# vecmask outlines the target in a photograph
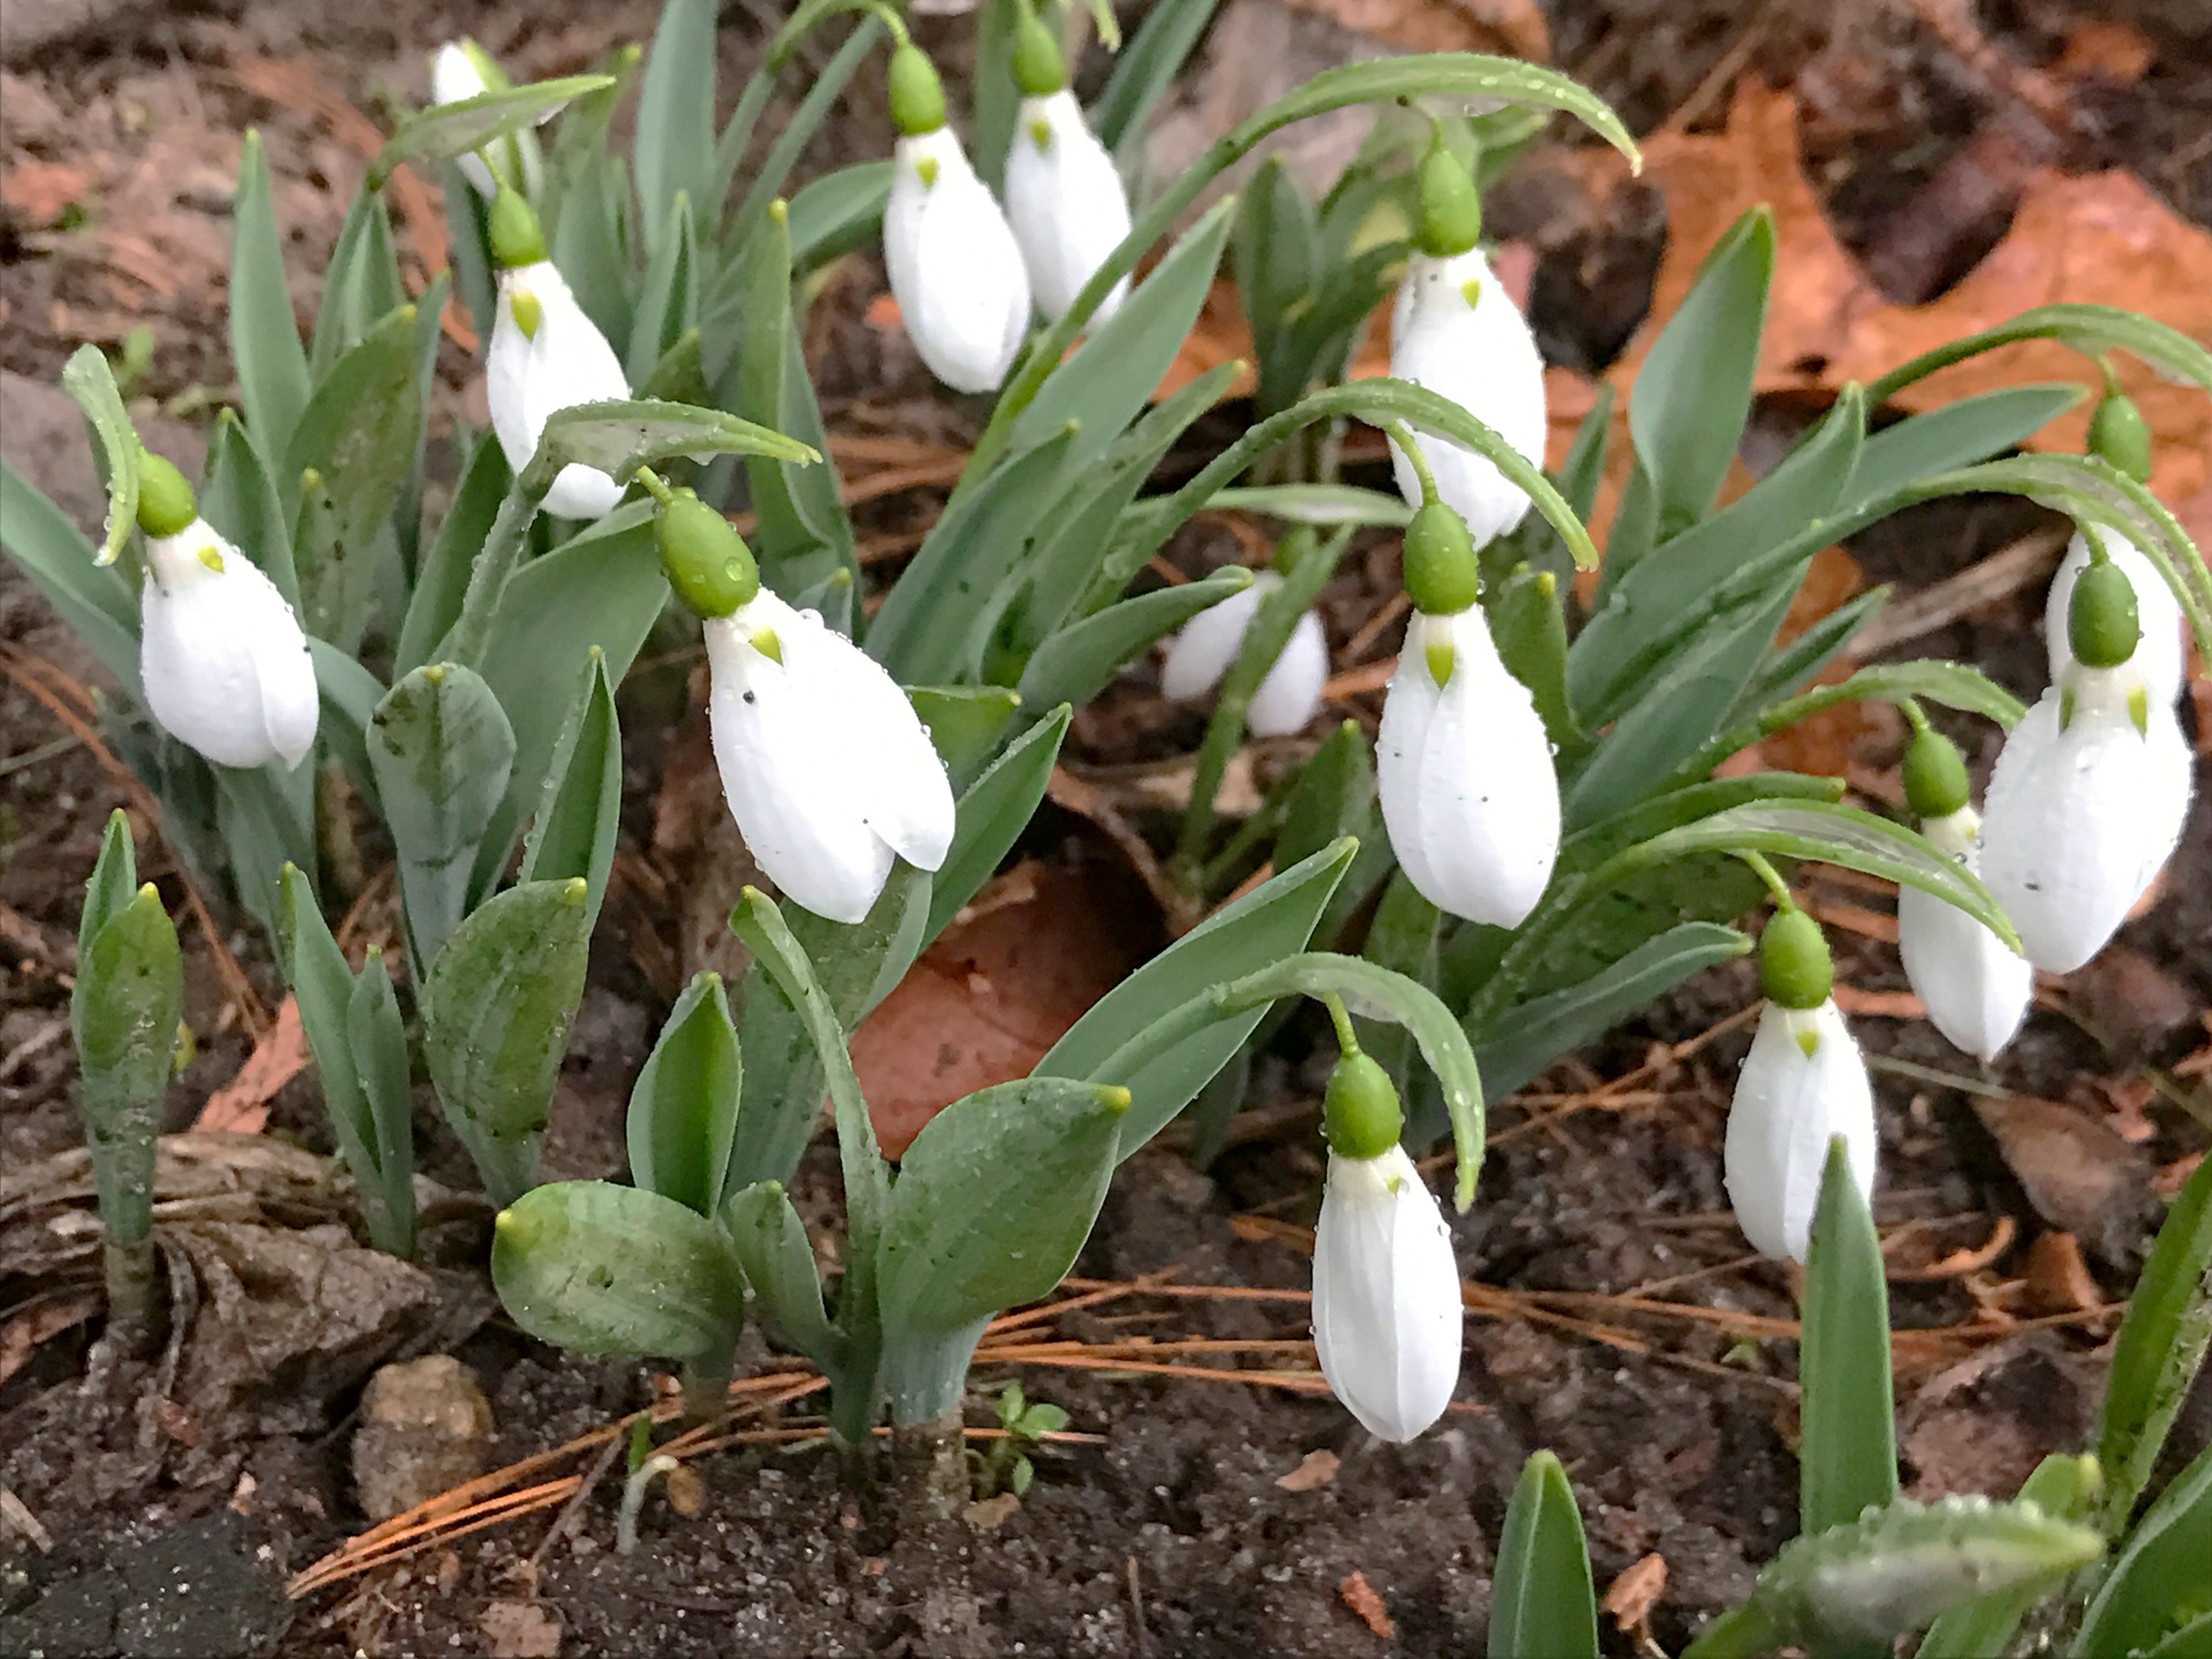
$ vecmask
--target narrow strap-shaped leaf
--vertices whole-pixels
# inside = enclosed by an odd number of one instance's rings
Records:
[[[1413,510],[1397,495],[1348,485],[1315,483],[1234,487],[1218,492],[1208,505],[1213,509],[1267,514],[1291,523],[1325,527],[1346,525],[1402,528],[1410,522]]]
[[[678,1000],[631,1091],[626,1121],[627,1151],[635,1184],[677,1200],[704,1216],[714,1217],[722,1201],[742,1087],[742,1066],[738,1042],[720,975],[698,974]]]
[[[39,591],[135,701],[143,701],[138,676],[139,603],[118,568],[97,565],[95,549],[45,495],[4,463],[0,461],[0,544]]]
[[[2113,1347],[2096,1446],[2107,1487],[2099,1514],[2108,1534],[2119,1532],[2147,1485],[2176,1414],[2187,1396],[2212,1339],[2212,1160],[2199,1164],[2166,1213],[2135,1289]]]
[[[1198,580],[1161,588],[1110,605],[1049,634],[1029,659],[1020,683],[1024,702],[1039,706],[1062,702],[1081,706],[1099,694],[1122,667],[1200,612],[1251,586],[1251,573],[1240,566],[1226,566]]]
[[[291,545],[290,529],[279,489],[233,411],[225,410],[219,417],[209,447],[206,478],[198,495],[201,515],[258,566],[296,611],[301,601]]]
[[[526,838],[520,881],[583,877],[589,884],[588,906],[595,917],[604,895],[618,838],[623,763],[619,721],[603,651],[591,647],[577,697],[560,732],[541,788],[531,830]]]
[[[381,796],[368,749],[367,737],[374,713],[386,694],[385,684],[349,654],[326,641],[310,636],[307,642],[316,675],[320,706],[318,737],[327,750],[342,763],[350,781],[380,818],[382,814]]]
[[[1980,1659],[2006,1651],[2021,1622],[2042,1597],[2039,1584],[1980,1597],[1942,1614],[1932,1624],[1914,1654],[1914,1659]],[[2087,1455],[2053,1455],[2044,1459],[2021,1486],[2016,1500],[2037,1505],[2044,1513],[2067,1521],[2086,1521],[2094,1509],[2101,1482],[2096,1458]]]
[[[176,932],[152,883],[146,884],[109,916],[79,957],[70,1000],[70,1027],[78,1061],[79,1096],[102,1223],[112,1250],[143,1246],[151,1235],[155,1142],[161,1127],[161,1100],[172,1075],[183,1008],[182,966]]]
[[[1802,1444],[1800,1449],[1801,1529],[1807,1536],[1856,1522],[1865,1510],[1891,1504],[1898,1492],[1886,1282],[1879,1238],[1839,1136],[1830,1142],[1807,1256],[1800,1360]]]
[[[663,357],[698,320],[700,284],[696,240],[696,213],[690,196],[681,193],[662,212],[663,223],[653,242],[653,252],[636,301],[625,359],[625,374],[630,385],[643,390]]]
[[[139,491],[141,447],[124,406],[106,356],[94,345],[81,346],[64,365],[62,385],[83,410],[100,446],[108,501],[105,540],[96,562],[108,565],[114,561],[136,524]]]
[[[845,88],[882,38],[883,26],[878,19],[871,15],[861,19],[811,85],[806,94],[780,132],[728,226],[739,236],[747,235],[773,199],[784,195],[791,172],[843,94]]]
[[[615,84],[613,76],[593,74],[565,77],[488,92],[469,99],[424,108],[401,123],[369,166],[368,179],[378,186],[401,164],[449,160],[480,149],[544,119],[574,99]]]
[[[944,930],[993,874],[1029,823],[1046,790],[1073,714],[1064,702],[1025,732],[962,793],[957,804],[955,835],[947,856],[933,877],[927,919],[921,934],[924,946]]]
[[[512,481],[502,447],[488,435],[478,442],[428,554],[421,562],[394,653],[393,672],[400,675],[422,664],[457,620],[475,558],[489,537]]]
[[[1523,1659],[1523,1656],[1595,1656],[1599,1651],[1595,1605],[1590,1570],[1579,1513],[1564,1469],[1553,1454],[1540,1449],[1528,1459],[1509,1504],[1495,1568],[1487,1651],[1492,1659]]]
[[[823,1304],[817,1266],[803,1224],[780,1182],[763,1181],[733,1192],[721,1211],[723,1224],[741,1261],[749,1289],[789,1343],[826,1370],[833,1366],[836,1340]]]
[[[1845,507],[1880,497],[1905,483],[1976,462],[2009,449],[2080,404],[2086,392],[2078,383],[2060,383],[2005,388],[1964,398],[1899,422],[1869,437],[1842,499]]]
[[[416,1219],[412,1181],[414,1158],[408,1046],[397,998],[380,951],[371,949],[361,974],[354,978],[347,1011],[348,1046],[363,1101],[374,1167],[367,1182],[356,1169],[356,1186],[371,1240],[378,1248],[404,1258],[414,1254]]]
[[[1102,143],[1119,155],[1139,141],[1148,118],[1210,24],[1219,0],[1178,0],[1178,3],[1154,6],[1118,56],[1113,73],[1089,113]]]
[[[1846,702],[1926,701],[1984,716],[2008,730],[2026,714],[2025,707],[2010,694],[1968,665],[1936,659],[1878,665],[1858,671],[1844,681],[1820,687],[1761,710],[1755,719],[1717,737],[1677,769],[1686,781],[1703,777],[1728,757],[1834,706]]]
[[[2178,330],[2135,311],[2104,305],[2060,303],[2032,308],[2004,323],[1926,351],[1868,386],[1869,401],[1878,405],[1915,381],[1967,358],[2023,340],[2049,338],[2059,340],[2089,356],[2118,349],[2130,352],[2171,379],[2188,380],[2212,392],[2212,350]]]
[[[2212,1591],[2212,1446],[2197,1455],[2128,1533],[2082,1620],[2075,1651],[2080,1656],[2132,1655],[2163,1639],[2175,1626],[2202,1614]]]
[[[229,331],[233,362],[239,380],[251,437],[266,460],[275,466],[289,453],[295,427],[313,391],[307,361],[287,289],[280,234],[274,216],[270,175],[258,132],[249,131],[243,139],[235,202],[229,286]],[[290,501],[297,483],[280,474],[276,482]]]
[[[711,224],[720,203],[708,196],[716,149],[714,120],[716,59],[716,0],[671,0],[663,7],[648,52],[638,103],[637,126],[633,149],[638,195],[650,249],[657,262],[675,225],[675,204],[686,198]]]
[[[78,933],[79,957],[89,951],[100,932],[131,902],[138,890],[134,845],[128,815],[119,807],[111,812],[102,833],[100,848],[82,906]]]

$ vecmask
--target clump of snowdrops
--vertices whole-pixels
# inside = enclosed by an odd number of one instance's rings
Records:
[[[1754,948],[1735,923],[1771,899],[1758,950],[1769,1004],[1747,1061],[1726,1145],[1731,1200],[1762,1250],[1806,1261],[1808,1535],[1705,1638],[1820,1645],[1915,1626],[1999,1589],[2017,1600],[2087,1565],[2121,1534],[2183,1382],[2202,1357],[2205,1194],[2185,1195],[2131,1316],[2100,1451],[2010,1508],[1914,1511],[1895,1501],[1886,1343],[1864,1216],[1876,1174],[1873,1101],[1815,924],[1790,896],[1796,864],[1824,860],[1901,884],[1900,934],[1912,980],[1949,1038],[1984,1060],[2017,1030],[2029,963],[2064,972],[2096,952],[2154,878],[2180,832],[2188,757],[2174,715],[2184,630],[2212,646],[2212,583],[2146,473],[2132,405],[2109,382],[2087,456],[2017,456],[2014,447],[2076,401],[2074,386],[1990,392],[1869,432],[1869,412],[1912,381],[2025,337],[2124,352],[2212,389],[2212,357],[2144,319],[2101,307],[2053,307],[1850,388],[1794,450],[1738,501],[1715,506],[1747,412],[1774,236],[1753,213],[1711,255],[1652,350],[1627,410],[1634,453],[1601,566],[1584,520],[1610,431],[1601,407],[1555,476],[1543,471],[1541,364],[1481,245],[1480,181],[1565,110],[1633,153],[1617,120],[1582,88],[1543,69],[1468,54],[1386,59],[1325,72],[1153,192],[1124,183],[1145,119],[1211,9],[1158,7],[1093,106],[1068,89],[1066,35],[1024,0],[991,0],[979,30],[972,151],[894,9],[809,3],[786,25],[718,132],[713,9],[671,0],[652,47],[597,75],[512,87],[483,52],[459,42],[439,53],[436,104],[404,123],[367,179],[338,240],[310,341],[287,301],[266,171],[248,143],[231,283],[242,418],[226,412],[198,489],[140,447],[106,364],[95,350],[64,379],[87,408],[107,468],[104,543],[87,544],[27,482],[0,473],[9,551],[85,637],[120,686],[121,747],[201,879],[228,889],[271,928],[372,1239],[406,1254],[414,1233],[410,1087],[418,1064],[501,1208],[492,1257],[501,1296],[526,1328],[578,1351],[681,1360],[698,1411],[712,1410],[741,1331],[756,1318],[830,1379],[835,1431],[862,1444],[886,1411],[896,1426],[955,1425],[976,1336],[992,1316],[1050,1290],[1087,1238],[1115,1166],[1196,1099],[1200,1152],[1219,1144],[1254,1048],[1304,1000],[1324,1006],[1342,1055],[1323,1105],[1330,1152],[1315,1263],[1315,1327],[1324,1374],[1361,1424],[1386,1440],[1420,1434],[1443,1414],[1458,1377],[1461,1295],[1449,1229],[1407,1149],[1457,1142],[1456,1203],[1474,1200],[1486,1087],[1515,1087],[1698,969]],[[1028,1078],[949,1106],[894,1167],[880,1155],[845,1050],[853,1030],[1011,849],[1041,799],[1073,707],[1175,635],[1165,661],[1170,695],[1217,697],[1172,870],[1196,925],[1093,1008]],[[749,890],[732,921],[752,965],[735,987],[703,975],[680,998],[632,1092],[631,1182],[538,1184],[536,1153],[613,853],[622,777],[617,688],[650,633],[702,640],[710,731],[738,830],[780,899]],[[2052,690],[2032,710],[1959,664],[1888,664],[1814,686],[1885,596],[1866,595],[1786,645],[1781,619],[1820,547],[1914,502],[1979,490],[2031,496],[2075,519],[2081,533],[2052,591]],[[878,237],[902,319],[921,360],[951,391],[996,396],[945,513],[872,616],[798,338],[805,277],[826,260]],[[86,1110],[116,1258],[116,1303],[143,1307],[150,1160],[175,1003],[157,894],[132,896],[128,836],[112,830],[87,903]],[[1410,617],[1375,747],[1347,721],[1289,769],[1259,811],[1228,835],[1214,821],[1228,757],[1312,725],[1328,650],[1310,607],[1361,525],[1401,530]],[[1817,710],[1861,696],[1899,703],[1913,727],[1906,791],[1917,828],[1843,805],[1839,779],[1715,775],[1736,751]],[[1186,484],[1146,494],[1153,465],[1225,393],[1233,365],[1151,403],[1225,251],[1254,325],[1261,392],[1249,429]],[[1556,1465],[1534,1467],[1509,1519],[1497,1629],[1565,1617],[1580,1531]],[[1284,125],[1355,104],[1378,107],[1376,138],[1318,204],[1272,166],[1137,268],[1213,180]],[[461,435],[463,459],[444,518],[424,522],[423,434],[437,321],[450,283],[484,354],[489,433]],[[1147,562],[1194,513],[1233,505],[1285,526],[1273,569],[1127,592]],[[387,836],[399,867],[404,981],[373,954],[357,968],[339,950],[325,907],[343,902],[357,818]],[[894,153],[781,194],[853,74],[881,52],[898,137]],[[411,301],[401,288],[382,191],[398,167],[438,167],[456,236],[452,271]],[[845,1187],[847,1230],[833,1296],[786,1188],[827,1094]],[[2014,728],[1979,817],[1928,704]],[[746,168],[770,95],[797,42],[820,27],[848,30],[790,123]],[[1353,418],[1390,437],[1395,495],[1346,484],[1333,436]],[[1340,382],[1376,299],[1396,286],[1390,378]],[[636,142],[611,147],[610,120],[637,82]],[[1575,572],[1599,567],[1589,603],[1573,602]]]

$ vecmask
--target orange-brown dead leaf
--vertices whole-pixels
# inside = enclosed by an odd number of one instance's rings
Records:
[[[191,1126],[198,1132],[259,1133],[266,1122],[270,1101],[305,1066],[308,1054],[296,1000],[289,994],[277,1012],[275,1024],[259,1041],[232,1081],[210,1097]]]
[[[1337,1454],[1324,1449],[1308,1453],[1292,1470],[1278,1478],[1275,1483],[1279,1489],[1291,1492],[1304,1492],[1326,1486],[1334,1480],[1341,1464]]]
[[[1646,1628],[1650,1613],[1665,1591],[1668,1575],[1664,1556],[1656,1552],[1644,1555],[1620,1573],[1607,1589],[1600,1608],[1613,1618],[1618,1628],[1625,1633],[1634,1633]]]
[[[1340,1585],[1340,1594],[1346,1604],[1375,1635],[1387,1641],[1395,1638],[1395,1626],[1380,1595],[1373,1588],[1362,1571],[1355,1569],[1342,1580]]]
[[[1504,52],[1534,63],[1547,61],[1550,52],[1549,33],[1544,17],[1534,0],[1291,0],[1297,8],[1326,15],[1344,26],[1408,52]]]
[[[34,227],[42,228],[53,224],[71,204],[80,202],[91,191],[93,181],[87,169],[67,163],[25,161],[0,173],[0,203],[19,213]]]
[[[2026,1273],[2027,1300],[2033,1312],[2065,1313],[2099,1308],[2103,1303],[2102,1294],[2085,1264],[2078,1241],[2071,1232],[2060,1231],[2040,1234],[2028,1248]]]

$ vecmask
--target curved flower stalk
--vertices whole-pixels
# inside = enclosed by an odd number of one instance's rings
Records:
[[[2158,568],[2128,539],[2108,529],[2100,532],[2110,562],[2127,577],[2133,588],[2142,634],[2135,660],[2153,702],[2171,705],[2179,696],[2185,679],[2185,619],[2180,605]],[[2069,642],[2069,610],[2076,582],[2093,561],[2087,538],[2077,531],[2052,579],[2046,603],[2045,623],[2051,683],[2059,684],[2069,669],[2079,665]]]
[[[655,535],[675,594],[702,621],[712,683],[709,711],[713,744],[726,801],[754,860],[790,900],[833,921],[858,922],[868,915],[898,859],[933,872],[946,857],[955,829],[953,795],[945,769],[910,702],[883,669],[811,611],[798,611],[762,586],[750,551],[719,512],[642,470],[638,477],[659,501]]]
[[[1031,296],[1019,246],[995,198],[974,172],[958,137],[946,124],[943,89],[933,65],[919,49],[902,39],[890,62],[890,106],[899,132],[892,185],[884,216],[884,247],[890,283],[906,331],[926,365],[940,381],[959,392],[982,392],[997,389],[1011,367],[1028,326]]]
[[[279,759],[288,769],[297,766],[313,746],[319,720],[319,694],[304,633],[291,607],[265,574],[198,517],[191,489],[175,467],[149,454],[143,459],[138,521],[145,534],[148,572],[142,594],[141,679],[149,711],[163,729],[216,765],[252,769]]]
[[[1957,1047],[1986,1062],[1993,1060],[2021,1029],[2033,994],[2033,967],[1978,920],[1922,889],[1906,884],[1899,889],[1898,905],[1899,947],[1908,980],[1939,1031]],[[1980,873],[1980,819],[1971,805],[1966,765],[1955,745],[1929,726],[1917,705],[1907,702],[1904,710],[1917,728],[1905,754],[1903,769],[1907,799],[1924,836],[1972,873]]]
[[[1175,702],[1192,701],[1212,691],[1231,668],[1266,596],[1281,585],[1282,577],[1272,570],[1256,573],[1251,586],[1200,612],[1178,632],[1169,647],[1162,677],[1162,694]],[[1318,710],[1329,666],[1326,635],[1317,613],[1310,610],[1301,615],[1285,646],[1254,693],[1247,709],[1246,728],[1258,737],[1289,736],[1304,729]]]
[[[1328,998],[1343,1052],[1327,1088],[1323,1114],[1330,1152],[1315,1244],[1312,1311],[1314,1340],[1323,1374],[1337,1397],[1372,1434],[1391,1442],[1408,1442],[1436,1422],[1449,1404],[1462,1368],[1462,1322],[1460,1280],[1449,1233],[1436,1201],[1398,1139],[1402,1120],[1395,1091],[1381,1066],[1360,1051],[1340,1002]]]
[[[1130,231],[1133,220],[1124,185],[1109,154],[1091,131],[1067,82],[1064,60],[1050,30],[1026,4],[1017,31],[1012,71],[1024,96],[1006,166],[1005,185],[1006,215],[1022,256],[1036,308],[1049,323],[1060,321],[1085,283]],[[1094,331],[1109,319],[1127,296],[1130,279],[1124,276],[1101,302],[1088,324]]]
[[[1769,1257],[1804,1261],[1830,1141],[1842,1135],[1852,1178],[1869,1201],[1875,1181],[1878,1146],[1870,1084],[1860,1050],[1832,999],[1832,961],[1816,922],[1794,905],[1762,859],[1756,862],[1785,905],[1771,919],[1761,940],[1761,978],[1767,998],[1753,1041],[1741,1069],[1729,1115],[1724,1150],[1725,1187],[1740,1227],[1754,1248]]]
[[[1547,885],[1559,848],[1561,807],[1550,744],[1529,691],[1504,666],[1476,599],[1478,568],[1467,526],[1451,507],[1432,498],[1417,512],[1405,535],[1406,586],[1415,611],[1388,691],[1377,741],[1376,773],[1381,807],[1397,860],[1415,889],[1443,911],[1476,922],[1511,927],[1527,918]]]
[[[625,398],[629,392],[621,364],[607,340],[580,307],[556,267],[549,260],[537,216],[517,191],[501,186],[492,207],[490,241],[498,271],[496,317],[486,361],[487,394],[493,428],[511,468],[519,476],[532,459],[547,421],[556,412],[578,404]],[[562,518],[597,520],[619,504],[623,489],[605,472],[574,462],[562,469],[544,501],[545,512]]]
[[[2142,670],[2135,589],[2117,560],[2094,561],[2073,586],[2067,633],[2074,661],[2008,736],[1993,773],[1982,830],[1983,878],[2014,921],[2031,963],[2047,972],[2069,973],[2094,957],[2117,931],[2176,847],[2186,817],[2191,787],[2191,753],[2171,706],[2155,696]]]
[[[1390,374],[1449,398],[1490,426],[1534,465],[1542,465],[1547,429],[1542,362],[1525,319],[1479,252],[1480,210],[1472,176],[1439,143],[1425,156],[1418,173],[1422,210],[1416,251],[1408,260],[1393,312]],[[1529,499],[1487,459],[1435,434],[1421,434],[1418,444],[1435,480],[1435,494],[1464,519],[1478,548],[1518,526],[1529,507]],[[1420,477],[1401,438],[1393,438],[1395,480],[1407,503],[1419,506],[1424,497]]]

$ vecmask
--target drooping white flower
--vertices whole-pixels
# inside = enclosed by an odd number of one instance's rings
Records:
[[[1024,99],[1007,162],[1005,186],[1006,214],[1022,254],[1036,307],[1048,321],[1058,322],[1084,286],[1131,229],[1131,212],[1121,177],[1109,154],[1091,130],[1072,91],[1065,89]],[[1112,289],[1091,317],[1089,326],[1100,327],[1116,312],[1129,289],[1126,275]]]
[[[2191,754],[2172,707],[2154,696],[2131,662],[2108,670],[2071,665],[2006,738],[1988,790],[1981,836],[1982,878],[2014,925],[2031,963],[2047,972],[2067,973],[2087,962],[2111,939],[2173,851],[2186,818],[2191,786]]]
[[[955,132],[941,126],[897,141],[893,182],[884,216],[884,244],[890,283],[904,326],[924,362],[941,382],[961,392],[988,392],[1000,386],[1022,342],[1030,319],[1030,292],[1019,248],[996,199],[975,174]]]
[[[1312,1311],[1314,1337],[1322,1371],[1334,1394],[1369,1431],[1387,1441],[1405,1442],[1421,1433],[1443,1413],[1456,1386],[1461,1367],[1462,1323],[1460,1279],[1449,1235],[1436,1202],[1410,1158],[1395,1146],[1379,1157],[1362,1158],[1330,1153],[1315,1244]]]
[[[511,468],[519,474],[532,459],[548,419],[561,410],[584,404],[627,398],[630,393],[620,362],[605,337],[580,307],[554,264],[543,258],[499,272],[496,318],[486,363],[488,399],[492,424]],[[605,472],[573,463],[559,472],[544,505],[546,513],[568,519],[597,520],[617,506],[624,491]]]
[[[431,64],[431,90],[433,105],[453,104],[482,95],[490,89],[469,51],[459,42],[448,42],[437,48]],[[495,194],[497,184],[482,157],[471,151],[455,158],[460,172],[477,195],[488,200]]]
[[[752,857],[787,897],[824,918],[848,923],[863,920],[880,893],[897,856],[929,872],[942,865],[954,831],[954,802],[945,769],[910,702],[881,667],[811,611],[799,611],[764,588],[732,614],[702,623],[712,679],[709,710],[713,744],[727,801]]]
[[[1878,1146],[1869,1079],[1859,1049],[1831,998],[1811,1008],[1795,1009],[1768,1000],[1738,1079],[1728,1119],[1724,1153],[1726,1188],[1739,1225],[1753,1247],[1770,1257],[1804,1261],[1832,1137],[1844,1137],[1850,1171],[1863,1195],[1871,1198],[1876,1171]]]
[[[2111,562],[2125,574],[2136,594],[2141,638],[2134,660],[2153,701],[2170,705],[2180,693],[2186,672],[2184,641],[2185,622],[2180,605],[2156,566],[2133,543],[2108,529],[2100,532]],[[2086,538],[2077,532],[2052,580],[2046,604],[2045,623],[2051,684],[2060,684],[2069,668],[2077,665],[2069,644],[2069,611],[2076,580],[2092,560]]]
[[[1417,384],[1454,401],[1492,428],[1532,465],[1541,467],[1547,430],[1542,361],[1525,319],[1477,250],[1442,258],[1418,252],[1411,255],[1398,291],[1393,319],[1390,368],[1393,377]],[[1531,505],[1527,495],[1504,477],[1491,461],[1455,443],[1416,428],[1420,447],[1435,475],[1438,496],[1463,517],[1478,547],[1517,526]],[[1408,503],[1419,507],[1423,498],[1414,468],[1393,442],[1393,460],[1397,484]]]
[[[216,764],[249,769],[280,759],[288,769],[297,766],[312,747],[319,719],[319,691],[303,630],[288,602],[262,570],[197,517],[178,533],[146,538],[148,574],[142,592],[141,678],[149,710],[162,728]]]
[[[2033,967],[1976,918],[1919,888],[1904,884],[1899,891],[1898,917],[1899,951],[1909,981],[1939,1031],[1958,1048],[1988,1062],[2010,1042],[2024,1021],[2033,991]],[[1979,818],[1969,807],[1924,822],[1920,830],[1928,839],[1975,874],[1980,872]]]
[[[1162,694],[1173,701],[1192,701],[1208,694],[1230,670],[1263,599],[1282,582],[1275,571],[1256,573],[1250,586],[1202,611],[1182,628],[1170,644],[1162,677]],[[1317,614],[1309,610],[1300,617],[1284,649],[1261,680],[1248,706],[1246,726],[1256,737],[1287,736],[1304,730],[1318,709],[1329,665],[1326,635]]]
[[[1447,913],[1478,922],[1510,927],[1527,917],[1547,884],[1560,840],[1560,807],[1550,744],[1529,692],[1504,668],[1478,606],[1452,614],[1415,613],[1387,695],[1377,743],[1377,783],[1382,810],[1396,860],[1417,890]]]

